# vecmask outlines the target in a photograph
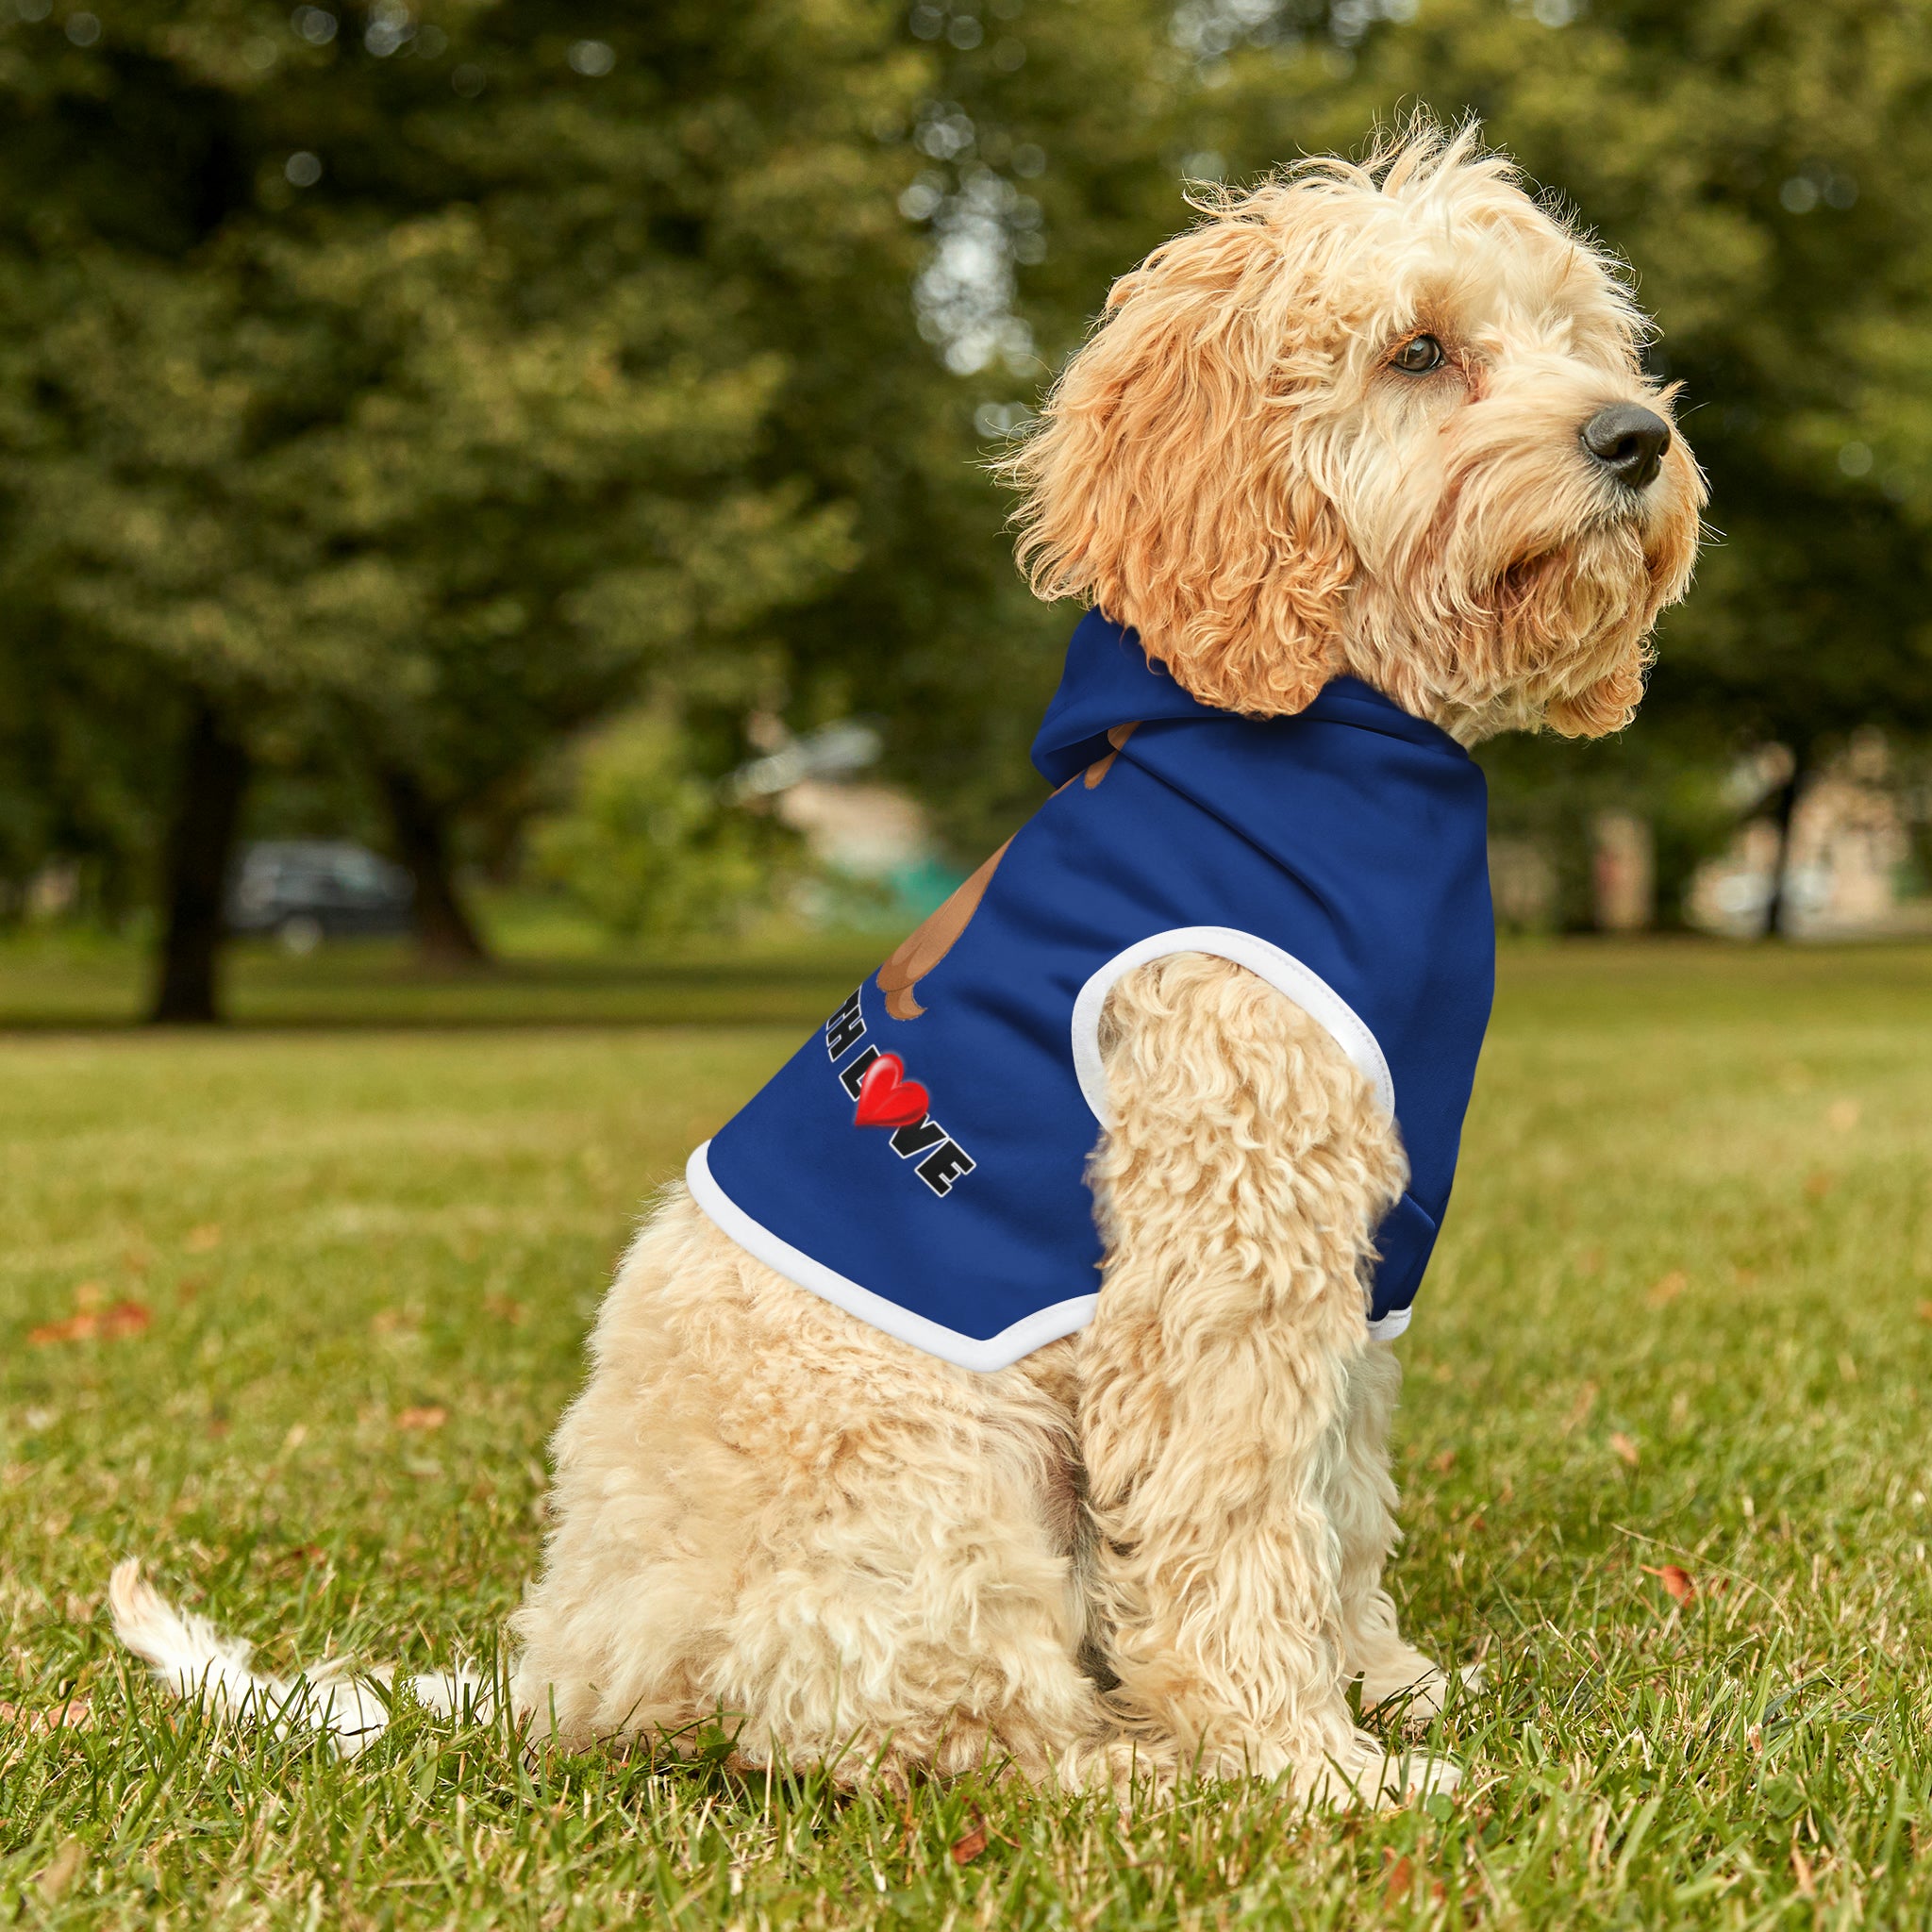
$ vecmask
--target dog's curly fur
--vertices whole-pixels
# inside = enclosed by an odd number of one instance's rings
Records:
[[[1092,1325],[991,1375],[920,1354],[793,1285],[740,1250],[675,1187],[640,1232],[596,1324],[590,1382],[558,1428],[546,1567],[518,1614],[517,1708],[563,1742],[691,1731],[723,1716],[745,1762],[819,1763],[891,1784],[999,1760],[1031,1779],[1118,1788],[1133,1775],[1291,1774],[1297,1795],[1331,1800],[1454,1781],[1452,1766],[1394,1767],[1352,1720],[1345,1690],[1437,1708],[1444,1677],[1399,1636],[1382,1569],[1397,1535],[1386,1441],[1399,1376],[1391,1351],[1367,1336],[1361,1290],[1375,1227],[1407,1176],[1396,1129],[1327,1032],[1283,995],[1230,962],[1187,954],[1140,967],[1113,990],[1102,1038],[1114,1122],[1091,1162],[1106,1269]],[[1607,404],[1669,405],[1639,366],[1642,324],[1614,267],[1474,141],[1418,124],[1359,165],[1320,159],[1207,206],[1206,218],[1123,279],[1007,471],[1023,493],[1021,552],[1041,594],[1096,600],[1199,698],[1252,716],[1293,713],[1346,671],[1469,741],[1508,725],[1595,734],[1624,724],[1641,695],[1648,629],[1690,574],[1703,483],[1680,440],[1641,491],[1609,481],[1580,447],[1580,425]],[[1424,330],[1447,352],[1423,378],[1391,368],[1391,353]]]
[[[957,1770],[1006,1757],[1026,1774],[1082,1783],[1181,1771],[1381,1766],[1382,1746],[1356,1735],[1342,1693],[1349,1675],[1366,1671],[1384,1693],[1429,1679],[1430,1665],[1398,1641],[1379,1574],[1394,1531],[1378,1447],[1392,1392],[1392,1356],[1367,1343],[1357,1278],[1367,1235],[1402,1189],[1400,1145],[1363,1078],[1316,1023],[1241,968],[1186,954],[1140,969],[1114,993],[1108,1030],[1108,1090],[1121,1117],[1092,1170],[1112,1260],[1092,1327],[988,1375],[921,1354],[797,1289],[729,1242],[677,1189],[644,1226],[598,1320],[591,1382],[559,1428],[547,1569],[516,1619],[523,1644],[514,1697],[572,1742],[736,1713],[745,1760],[835,1761],[897,1784],[917,1766]]]
[[[1362,165],[1316,158],[1245,193],[1215,195],[1206,222],[1166,244],[1114,286],[1102,325],[1055,386],[1040,431],[1003,467],[1024,493],[1020,552],[1041,596],[1083,595],[1140,632],[1149,651],[1203,701],[1257,716],[1298,712],[1335,674],[1351,672],[1466,740],[1539,724],[1593,736],[1626,724],[1641,695],[1646,637],[1660,608],[1686,589],[1696,542],[1702,479],[1680,439],[1641,505],[1616,500],[1578,454],[1578,428],[1599,407],[1635,400],[1667,415],[1669,398],[1640,373],[1644,323],[1613,263],[1523,191],[1507,160],[1422,125]],[[1441,374],[1420,383],[1388,370],[1390,349],[1426,331],[1449,352]]]

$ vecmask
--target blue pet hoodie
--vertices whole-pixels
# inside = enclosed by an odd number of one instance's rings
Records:
[[[972,1370],[992,1372],[1090,1323],[1101,1291],[1101,1249],[1085,1167],[1109,1115],[1097,1030],[1108,989],[1133,967],[1179,951],[1215,955],[1249,968],[1328,1029],[1397,1122],[1412,1172],[1407,1191],[1374,1233],[1378,1260],[1364,1291],[1371,1333],[1401,1333],[1443,1218],[1494,980],[1483,774],[1455,740],[1352,677],[1335,678],[1301,714],[1256,721],[1201,705],[1144,655],[1137,635],[1092,611],[1078,625],[1032,758],[1057,791],[961,893],[981,892],[963,927],[908,988],[887,969],[861,986],[739,1114],[691,1157],[686,1177],[697,1205],[742,1247],[790,1279],[914,1346]]]

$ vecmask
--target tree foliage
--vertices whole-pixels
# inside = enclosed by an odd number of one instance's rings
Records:
[[[808,291],[823,310],[881,303],[905,287],[916,246],[892,207],[903,164],[870,130],[922,96],[922,62],[877,5],[767,3],[722,17],[698,7],[655,8],[609,42],[575,38],[575,9],[540,5],[452,8],[420,23],[395,5],[347,19],[309,7],[283,19],[218,0],[0,27],[0,572],[19,617],[67,660],[112,661],[220,711],[240,739],[326,739],[457,810],[520,778],[562,731],[596,716],[653,676],[737,698],[771,654],[761,625],[855,566],[856,505],[788,456],[776,425],[821,374],[770,321]]]
[[[1932,729],[1926,534],[1932,520],[1932,217],[1925,208],[1932,16],[1924,0],[671,0],[598,25],[552,0],[396,0],[284,12],[248,0],[131,0],[101,14],[15,0],[0,23],[0,872],[18,878],[49,852],[100,855],[123,899],[152,878],[184,745],[212,719],[258,764],[345,770],[439,848],[465,818],[514,822],[536,796],[531,774],[571,732],[643,699],[678,720],[693,767],[714,776],[741,755],[744,715],[776,708],[798,729],[853,711],[885,722],[890,770],[925,793],[965,856],[989,847],[1035,795],[1024,748],[1056,673],[1068,614],[1033,606],[1010,567],[1001,500],[983,470],[1096,313],[1109,279],[1188,220],[1184,176],[1244,177],[1425,104],[1448,120],[1471,113],[1629,259],[1666,332],[1655,355],[1712,480],[1715,539],[1691,601],[1668,620],[1651,705],[1624,743],[1562,752],[1574,802],[1687,791],[1680,774],[1741,743],[1776,738],[1807,759],[1858,723]],[[1506,815],[1549,779],[1534,745],[1494,759]]]

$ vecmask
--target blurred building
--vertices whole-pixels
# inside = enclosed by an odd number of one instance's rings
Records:
[[[1806,783],[1793,808],[1785,864],[1783,928],[1790,937],[1819,939],[1932,932],[1932,902],[1912,893],[1910,820],[1882,733],[1859,733],[1842,757]],[[1726,854],[1698,870],[1687,897],[1686,913],[1690,924],[1729,937],[1757,937],[1764,930],[1780,857],[1778,825],[1768,814],[1743,824]]]
[[[726,789],[740,802],[766,798],[781,820],[803,837],[819,871],[802,891],[800,909],[817,925],[906,927],[940,906],[965,874],[946,860],[933,834],[928,813],[910,794],[859,775],[876,761],[881,746],[876,731],[853,720],[841,721],[793,738],[774,719],[756,721],[767,753],[733,774]]]
[[[1597,813],[1591,824],[1591,879],[1593,922],[1599,930],[1626,933],[1645,931],[1656,922],[1655,843],[1651,824],[1632,811],[1608,810]]]
[[[1490,881],[1497,926],[1505,932],[1538,933],[1551,930],[1557,922],[1559,886],[1557,869],[1548,850],[1541,843],[1527,838],[1491,837],[1489,848]]]

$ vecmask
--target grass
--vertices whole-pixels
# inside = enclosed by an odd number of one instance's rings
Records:
[[[306,958],[291,957],[269,941],[239,941],[228,947],[223,973],[225,1012],[238,1027],[310,1027],[770,1024],[808,1026],[855,984],[892,941],[866,936],[802,936],[780,929],[747,945],[696,941],[674,950],[628,956],[591,947],[588,927],[514,904],[490,908],[497,964],[486,971],[437,975],[420,970],[406,941],[335,942]],[[29,931],[0,944],[0,1030],[121,1030],[139,1021],[148,998],[150,965],[141,943],[58,928]]]
[[[1511,952],[1471,1122],[1457,1201],[1412,1335],[1398,1448],[1409,1540],[1395,1582],[1419,1641],[1489,1673],[1442,1726],[1470,1776],[1457,1801],[1366,1821],[1304,1820],[1271,1789],[1210,1789],[1123,1823],[1108,1806],[964,1785],[895,1805],[608,1754],[526,1763],[498,1729],[437,1726],[412,1709],[359,1761],[210,1727],[169,1708],[114,1657],[101,1614],[108,1565],[139,1550],[181,1598],[258,1641],[274,1666],[345,1649],[423,1666],[491,1641],[539,1551],[545,1430],[578,1378],[580,1337],[638,1204],[843,989],[841,958],[743,968],[741,980],[607,973],[603,1008],[675,1024],[487,1028],[475,988],[409,987],[394,964],[311,984],[309,1025],[201,1039],[45,1031],[0,1037],[0,1920],[34,1925],[671,1926],[1747,1926],[1932,1923],[1932,1767],[1921,1636],[1932,1612],[1925,1390],[1932,1349],[1932,950],[1726,950],[1662,945]],[[468,1030],[383,1029],[402,988],[417,1019],[467,1019]],[[35,999],[0,970],[0,1010],[32,1011]],[[561,968],[535,1007],[564,1018]]]

